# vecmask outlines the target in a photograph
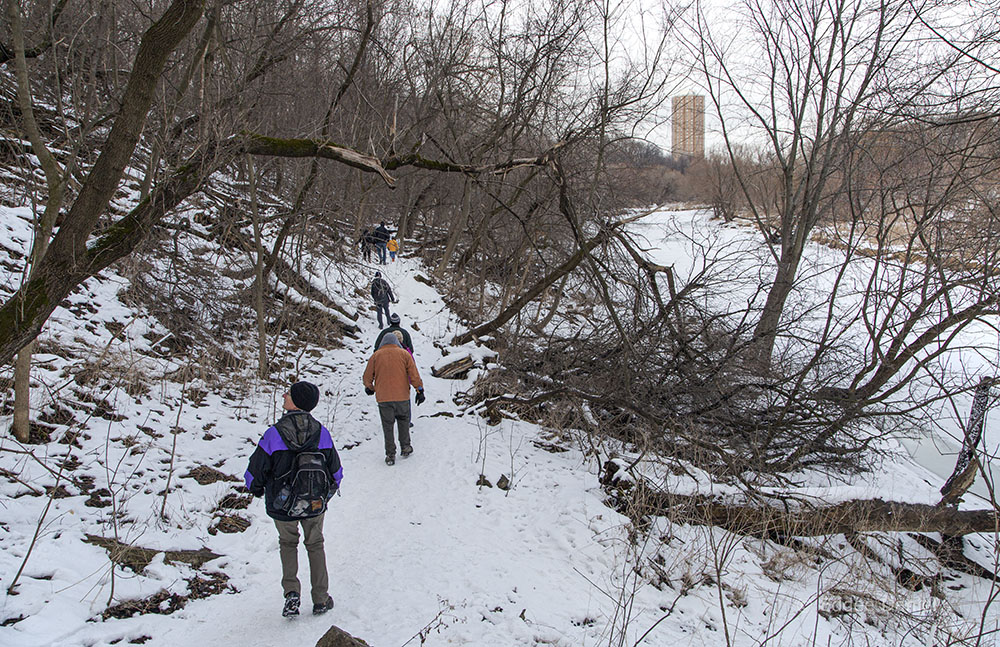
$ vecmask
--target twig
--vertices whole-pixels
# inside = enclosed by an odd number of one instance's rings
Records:
[[[43,495],[45,492],[36,488],[18,477],[15,473],[0,467],[0,475],[13,480],[23,485],[37,495]]]
[[[425,632],[437,623],[437,624],[441,624],[441,618],[446,610],[452,609],[453,607],[445,601],[446,607],[442,608],[433,618],[405,642],[399,647],[404,647],[412,642],[416,638],[420,638],[420,644],[424,644],[426,637]]]
[[[161,507],[160,518],[166,520],[165,510],[174,468],[176,453],[177,437],[180,431],[179,422],[183,409],[185,398],[185,390],[189,371],[189,367],[185,367],[183,374],[183,378],[180,401],[174,427],[171,431],[173,436],[171,454],[167,480],[165,485]]]
[[[13,595],[16,591],[16,585],[30,557],[39,537],[42,526],[47,515],[55,498],[65,463],[61,463],[60,468],[57,474],[55,483],[50,491],[46,505],[36,525],[33,536],[26,553],[16,574],[7,589],[7,595]]]

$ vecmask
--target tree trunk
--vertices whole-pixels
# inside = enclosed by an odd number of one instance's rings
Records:
[[[161,17],[143,35],[121,103],[110,132],[93,167],[88,174],[58,233],[52,240],[47,252],[15,295],[0,308],[0,364],[9,361],[18,350],[36,337],[46,319],[66,295],[87,276],[94,254],[88,249],[87,241],[118,187],[119,180],[137,144],[153,99],[154,92],[168,57],[199,19],[203,9],[203,2],[196,0],[174,0]]]
[[[25,55],[24,36],[18,0],[7,0],[7,16],[10,26],[14,51],[18,106],[20,110],[23,128],[44,172],[48,193],[44,210],[40,219],[35,223],[34,236],[26,280],[30,280],[40,262],[45,256],[56,220],[64,199],[67,175],[71,172],[73,161],[68,162],[65,173],[42,139],[41,132],[35,119]],[[30,342],[20,349],[15,362],[13,420],[12,425],[14,436],[22,443],[28,442],[30,437],[30,370],[34,343]]]
[[[411,176],[404,208],[402,215],[399,222],[399,229],[397,233],[397,241],[400,247],[397,251],[397,255],[402,256],[404,249],[406,240],[413,237],[413,232],[415,229],[415,211],[419,208],[423,201],[426,194],[433,185],[433,182],[429,183],[418,189],[416,185],[418,181]]]
[[[769,366],[781,317],[787,300],[792,291],[802,250],[790,249],[783,252],[782,258],[779,262],[774,281],[770,289],[760,318],[754,330],[754,336],[756,343],[757,357],[764,366]]]
[[[254,295],[257,318],[258,342],[258,376],[262,381],[268,377],[268,364],[266,346],[267,339],[266,322],[264,308],[264,294],[265,290],[264,269],[265,255],[262,242],[258,200],[257,195],[256,171],[252,156],[247,155],[247,167],[251,208],[251,213],[254,236],[254,248],[256,253],[255,266],[255,284]]]
[[[30,436],[30,368],[34,342],[30,342],[19,351],[16,357],[14,375],[15,397],[13,415],[13,432],[16,439],[22,443],[28,443]]]
[[[964,431],[963,445],[959,455],[953,472],[941,489],[942,498],[938,505],[946,505],[957,506],[961,498],[973,483],[979,467],[978,462],[975,457],[977,447],[981,439],[989,402],[990,389],[996,378],[983,377],[976,388],[969,419]]]
[[[446,270],[457,245],[459,238],[466,227],[471,209],[472,190],[470,180],[466,178],[464,185],[462,204],[459,212],[456,218],[452,220],[448,238],[444,252],[440,261],[434,273],[434,277],[440,279]]]
[[[179,105],[195,77],[202,70],[213,36],[216,32],[220,8],[217,2],[210,10],[204,31],[190,63],[183,77],[177,85],[174,95],[174,99],[163,118],[160,130],[160,138],[152,144],[146,173],[140,187],[140,200],[145,199],[151,191],[170,132]]]

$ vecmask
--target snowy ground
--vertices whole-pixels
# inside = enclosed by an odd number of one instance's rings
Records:
[[[330,428],[344,465],[343,495],[333,500],[324,528],[335,610],[321,618],[282,619],[277,535],[259,500],[239,512],[252,522],[246,532],[210,534],[218,504],[239,482],[198,483],[182,476],[196,466],[210,466],[240,479],[256,441],[275,416],[282,386],[277,384],[251,398],[209,390],[201,399],[181,398],[181,385],[158,377],[172,368],[168,361],[159,367],[142,352],[157,325],[127,312],[116,296],[122,280],[109,275],[72,299],[88,325],[60,308],[44,335],[74,349],[74,358],[45,354],[35,379],[64,399],[106,396],[114,411],[102,419],[73,411],[83,435],[71,450],[79,462],[70,477],[93,476],[95,489],[108,488],[108,508],[86,505],[94,498],[62,479],[69,497],[53,499],[15,594],[0,600],[0,646],[202,645],[311,645],[333,623],[376,646],[469,644],[586,646],[591,645],[923,644],[929,633],[901,637],[885,605],[888,599],[954,634],[976,625],[977,602],[989,595],[988,583],[963,576],[952,581],[956,596],[947,601],[878,583],[860,560],[812,561],[779,546],[698,527],[672,526],[661,519],[634,543],[629,521],[605,505],[594,466],[572,442],[533,425],[506,419],[492,427],[473,411],[463,412],[452,398],[470,387],[478,371],[462,381],[438,380],[429,374],[458,325],[434,290],[413,278],[422,268],[405,258],[382,269],[396,289],[404,327],[410,328],[429,400],[415,411],[414,456],[386,467],[374,399],[364,395],[360,377],[378,329],[372,312],[363,312],[361,339],[336,350],[315,349],[299,356],[299,375],[318,384],[323,395],[314,415]],[[24,482],[0,477],[0,583],[6,590],[20,567],[48,498],[30,493],[55,482],[50,472],[70,446],[59,443],[22,447],[5,430],[0,435],[0,467]],[[201,569],[226,573],[233,591],[189,602],[173,614],[100,620],[109,603],[150,596],[164,589],[184,595],[194,571],[184,564],[166,564],[161,553],[140,575],[110,564],[105,550],[81,540],[89,533],[162,550],[207,548],[223,556]],[[903,465],[891,480],[874,475],[856,483],[811,484],[802,494],[842,496],[887,489],[907,500],[929,501],[938,485],[923,470]],[[91,392],[64,369],[112,352],[122,368],[148,372],[148,391],[129,396],[123,388]],[[175,428],[180,428],[165,520],[160,518]],[[132,320],[120,343],[109,347],[106,322]],[[664,474],[678,490],[714,490],[713,484]],[[969,620],[965,625],[948,612],[951,604],[963,607]],[[513,482],[509,492],[495,487],[502,474]],[[569,451],[547,452],[553,441]],[[477,485],[482,473],[494,488]],[[979,539],[985,559],[987,539]]]

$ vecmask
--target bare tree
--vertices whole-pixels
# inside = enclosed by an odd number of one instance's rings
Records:
[[[67,181],[76,159],[71,158],[65,171],[50,151],[43,138],[38,124],[35,118],[26,62],[25,43],[20,3],[16,0],[7,0],[6,5],[6,14],[11,30],[18,100],[23,127],[34,153],[38,158],[46,179],[47,196],[43,213],[36,221],[33,243],[25,279],[30,281],[35,269],[45,255],[58,214],[63,202]],[[15,394],[13,424],[13,432],[20,442],[28,442],[30,430],[30,370],[33,344],[29,344],[20,350],[15,363],[14,382]]]
[[[137,58],[138,73],[124,95],[122,108],[103,155],[77,197],[77,203],[85,206],[68,214],[61,231],[73,230],[79,220],[91,219],[93,223],[109,200],[130,154],[136,143],[150,102],[153,87],[168,54],[200,16],[200,4],[179,2],[172,5],[146,33]],[[27,69],[20,3],[15,0],[6,2],[6,14],[11,27],[19,103],[24,128],[44,170],[48,192],[45,209],[35,226],[35,236],[25,285],[42,282],[53,263],[52,257],[58,257],[57,263],[72,262],[76,251],[72,245],[68,249],[55,242],[50,254],[50,237],[64,200],[66,185],[76,163],[75,155],[70,156],[63,169],[46,146],[34,114],[30,82]],[[32,347],[30,343],[19,348],[15,371],[15,433],[23,442],[29,438],[29,384]],[[35,305],[19,302],[16,310]],[[90,207],[97,210],[86,213]]]
[[[696,56],[709,96],[720,118],[724,142],[752,218],[769,242],[776,269],[755,329],[761,361],[769,363],[785,305],[793,289],[804,249],[814,228],[832,212],[831,196],[838,192],[841,176],[837,171],[844,149],[865,126],[865,117],[885,104],[893,90],[886,81],[901,50],[906,46],[915,20],[908,4],[877,0],[861,2],[810,2],[741,3],[739,23],[725,22],[735,33],[724,35],[714,25],[717,17],[699,12],[689,50]],[[773,202],[756,199],[754,187],[760,176],[739,152],[740,142],[755,141],[775,176],[778,192]]]

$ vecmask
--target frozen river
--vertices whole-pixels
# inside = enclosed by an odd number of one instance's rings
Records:
[[[754,228],[722,223],[703,210],[665,211],[651,213],[628,227],[641,242],[650,258],[660,264],[672,267],[676,277],[682,282],[712,263],[727,265],[734,276],[767,275],[766,266],[772,262]],[[929,420],[923,438],[902,440],[902,444],[914,459],[931,473],[926,480],[940,488],[953,471],[961,445],[963,420],[942,411],[940,417]],[[982,323],[963,333],[962,350],[948,357],[954,370],[971,374],[997,374],[1000,349],[996,328]],[[988,411],[981,445],[988,453],[986,464],[990,482],[1000,475],[1000,412]],[[842,252],[820,245],[811,245],[805,253],[816,263],[814,270],[828,262],[835,266]],[[976,508],[989,503],[989,488],[983,475],[979,473],[965,501]],[[707,295],[714,309],[725,310],[733,303],[745,305],[746,301],[736,297],[739,282],[732,282],[728,293]],[[809,280],[817,295],[829,292],[824,272],[816,270]],[[958,397],[956,407],[962,416],[968,415],[969,409]]]
[[[942,486],[952,473],[961,447],[959,443],[930,432],[923,440],[906,440],[902,443],[915,461],[938,477]],[[990,502],[989,488],[982,474],[978,474],[969,492],[964,498],[965,502],[979,507]],[[1000,468],[994,454],[986,462],[990,483],[996,483],[996,479],[1000,474]],[[987,423],[987,434],[990,427]],[[996,444],[995,437],[992,444]]]

